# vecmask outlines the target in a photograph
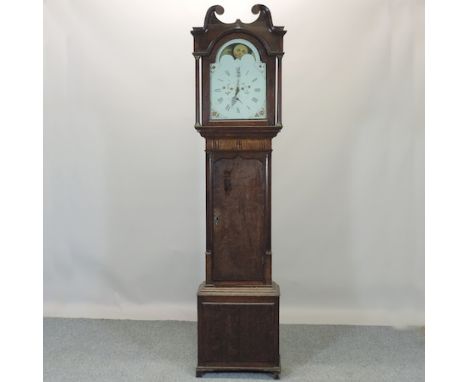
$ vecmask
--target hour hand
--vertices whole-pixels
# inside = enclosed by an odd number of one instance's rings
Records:
[[[232,99],[232,105],[234,105],[234,103],[238,100],[237,96],[239,92],[239,86],[237,86],[235,93]]]

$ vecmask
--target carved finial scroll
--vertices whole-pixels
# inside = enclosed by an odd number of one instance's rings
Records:
[[[206,13],[204,23],[204,29],[207,29],[210,24],[222,24],[222,23],[216,16],[216,14],[221,15],[224,13],[224,8],[220,5],[214,5],[209,8]]]
[[[210,54],[212,48],[218,39],[231,32],[244,32],[252,34],[261,40],[266,50],[269,55],[282,55],[282,37],[286,32],[282,26],[273,26],[272,18],[269,8],[261,4],[256,4],[251,9],[253,14],[259,14],[258,18],[251,23],[244,23],[240,20],[237,20],[233,23],[225,23],[219,20],[216,15],[220,15],[224,14],[224,8],[219,5],[211,6],[206,13],[203,27],[194,27],[191,33],[194,37],[194,56],[205,56]]]
[[[262,23],[266,25],[269,29],[273,29],[274,27],[272,20],[271,13],[269,9],[265,5],[259,4],[257,4],[253,6],[251,10],[253,14],[257,14],[260,13],[259,17],[257,19],[254,23]]]
[[[270,30],[274,32],[283,30],[283,27],[274,26],[272,20],[271,12],[265,5],[261,4],[256,4],[251,8],[252,14],[259,14],[259,17],[253,22],[249,24],[244,23],[239,20],[232,24],[228,24],[224,23],[218,19],[216,15],[220,15],[224,14],[224,8],[220,5],[214,5],[210,7],[207,11],[205,16],[203,30],[207,30],[210,29],[210,26],[215,26],[220,24],[227,25],[236,25],[239,27],[250,25],[263,25]],[[202,29],[200,28],[193,28],[196,29]]]

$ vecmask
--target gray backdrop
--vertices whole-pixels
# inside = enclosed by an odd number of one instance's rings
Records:
[[[204,276],[204,142],[194,129],[194,64],[190,28],[202,25],[206,10],[214,1],[49,0],[45,2],[44,99],[44,315],[61,316],[162,319],[195,319],[195,293]],[[424,4],[422,0],[291,1],[268,1],[276,25],[285,25],[284,90],[284,129],[273,142],[273,276],[282,288],[281,322],[384,324],[396,325],[423,324],[424,318],[424,130]],[[246,23],[256,18],[250,12],[253,1],[222,1],[226,11],[220,18],[229,23],[239,17]]]

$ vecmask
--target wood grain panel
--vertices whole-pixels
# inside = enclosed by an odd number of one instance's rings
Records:
[[[279,365],[278,332],[278,301],[271,300],[262,302],[234,302],[226,301],[222,302],[208,301],[201,301],[199,308],[199,365],[241,365],[246,363],[261,365]]]
[[[257,281],[264,281],[265,229],[265,205],[266,201],[265,162],[256,158],[248,158],[239,155],[233,158],[226,158],[215,160],[213,167],[213,268],[212,281],[238,281],[242,280]]]
[[[271,139],[206,139],[206,149],[213,151],[266,151],[271,150]]]

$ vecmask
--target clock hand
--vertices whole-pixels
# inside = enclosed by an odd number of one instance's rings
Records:
[[[237,96],[239,92],[239,80],[238,78],[236,89],[236,91],[233,97],[232,98],[231,102],[232,106],[234,105],[237,100],[240,100],[237,97]]]
[[[238,75],[236,87],[236,91],[231,101],[232,106],[234,105],[237,100],[240,100],[237,97],[238,94],[240,89],[239,88],[240,76],[240,72],[238,72]]]

